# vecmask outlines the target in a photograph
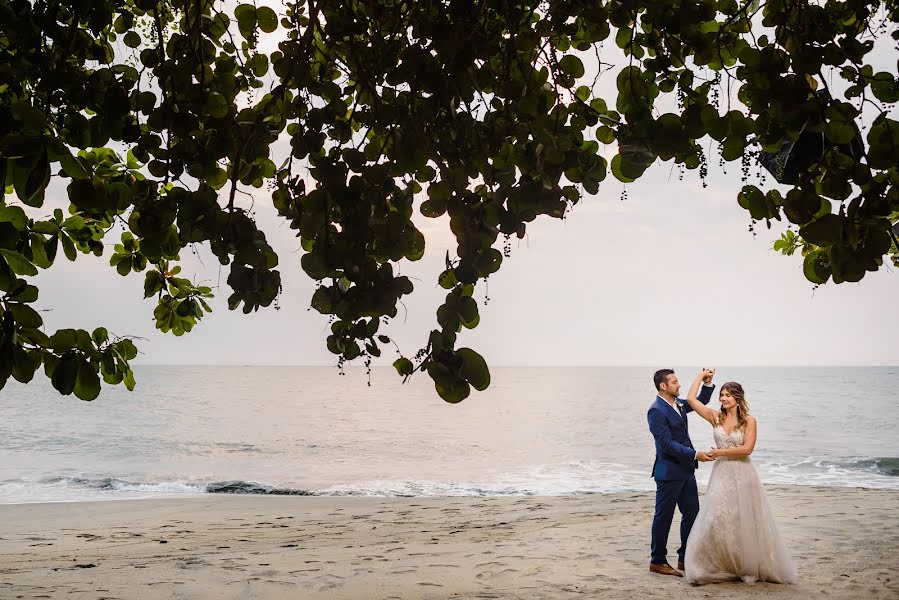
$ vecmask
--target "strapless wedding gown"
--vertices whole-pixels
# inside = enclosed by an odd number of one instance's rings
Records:
[[[714,461],[706,493],[688,539],[685,558],[686,580],[694,584],[739,580],[747,582],[764,581],[780,583],[796,583],[797,575],[792,559],[779,533],[775,520],[756,470],[749,457],[719,458]],[[713,428],[717,448],[730,448],[743,445],[743,430],[737,430],[728,435],[721,425]]]

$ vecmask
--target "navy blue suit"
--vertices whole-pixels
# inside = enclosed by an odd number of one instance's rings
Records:
[[[677,552],[679,561],[683,561],[689,534],[699,510],[698,490],[695,477],[695,470],[698,466],[695,456],[696,452],[689,437],[687,415],[692,409],[687,402],[677,399],[677,412],[662,398],[658,396],[647,413],[649,428],[655,440],[656,457],[652,473],[657,485],[655,511],[652,526],[651,563],[662,564],[667,562],[667,540],[676,506],[682,514],[681,529],[681,545]],[[705,405],[710,401],[714,386],[702,386],[697,399]]]

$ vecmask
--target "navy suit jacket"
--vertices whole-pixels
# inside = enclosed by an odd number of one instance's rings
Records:
[[[648,424],[655,441],[656,457],[651,476],[657,480],[679,480],[691,478],[699,464],[694,458],[696,452],[689,437],[687,415],[692,409],[686,401],[678,399],[678,403],[683,402],[682,415],[672,409],[665,400],[657,396],[647,414]],[[710,401],[714,387],[703,385],[697,399],[705,405]]]

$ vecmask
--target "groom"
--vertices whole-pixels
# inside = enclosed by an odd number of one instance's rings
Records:
[[[661,369],[654,374],[654,382],[658,394],[647,414],[649,428],[655,440],[656,457],[651,476],[656,480],[656,499],[652,530],[651,560],[649,568],[650,572],[682,577],[687,540],[694,521],[699,510],[698,490],[694,472],[700,462],[715,460],[703,452],[695,450],[689,437],[687,413],[692,410],[688,403],[678,398],[680,385],[674,371],[670,369]],[[682,514],[680,531],[681,535],[681,544],[678,550],[678,571],[667,562],[667,541],[676,505]],[[714,389],[710,375],[704,382],[697,399],[707,405]]]

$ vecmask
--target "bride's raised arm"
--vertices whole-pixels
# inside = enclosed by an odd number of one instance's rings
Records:
[[[697,399],[697,395],[700,387],[704,379],[714,373],[713,371],[703,370],[695,379],[689,390],[687,401],[692,409],[703,418],[713,425],[717,422],[718,412],[710,408]]]

